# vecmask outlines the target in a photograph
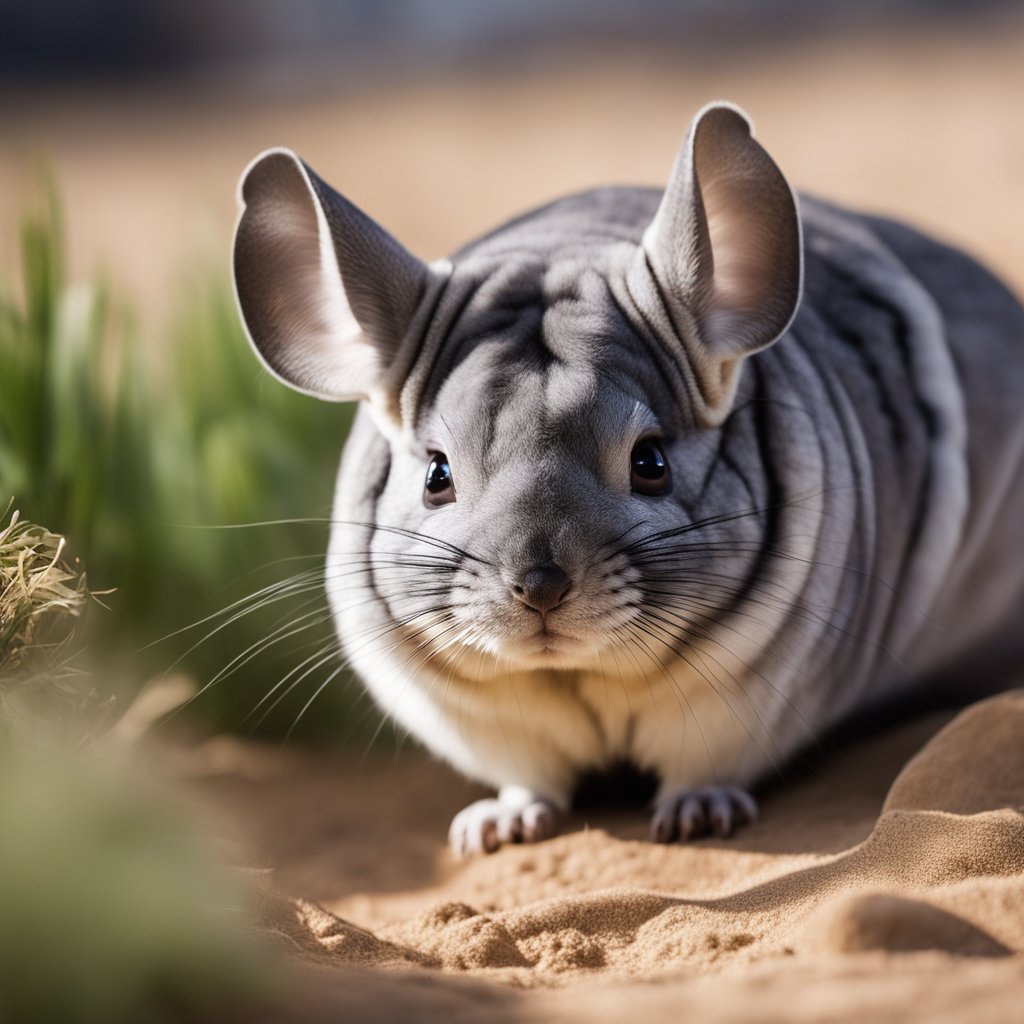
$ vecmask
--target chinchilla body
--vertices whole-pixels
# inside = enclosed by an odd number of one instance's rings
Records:
[[[452,840],[462,852],[547,834],[543,809],[565,809],[580,773],[626,760],[659,776],[657,838],[721,831],[754,816],[753,804],[741,792],[854,711],[956,682],[963,699],[1007,685],[1024,655],[1024,311],[1002,285],[966,256],[899,225],[795,196],[736,108],[714,105],[698,115],[665,191],[610,187],[572,196],[517,219],[441,262],[422,264],[285,150],[262,157],[246,177],[236,256],[239,301],[253,342],[271,369],[294,386],[330,398],[363,398],[339,471],[325,582],[345,655],[385,713],[460,771],[501,791],[457,818]]]

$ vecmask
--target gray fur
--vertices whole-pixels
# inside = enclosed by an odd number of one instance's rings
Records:
[[[237,258],[240,303],[255,346],[274,370],[309,391],[366,397],[341,463],[327,573],[328,590],[346,653],[385,712],[465,773],[500,788],[508,815],[477,807],[452,834],[460,849],[489,849],[504,839],[547,834],[545,807],[565,807],[578,773],[623,758],[660,774],[660,838],[688,830],[663,828],[667,806],[680,822],[727,807],[719,790],[700,805],[685,795],[709,786],[749,786],[831,725],[874,702],[927,691],[952,669],[967,696],[1005,685],[1010,668],[1024,663],[1024,310],[995,279],[967,257],[903,227],[802,197],[798,217],[788,186],[734,107],[712,106],[699,114],[667,190],[603,189],[565,198],[505,226],[438,264],[423,265],[321,182],[308,195],[326,213],[342,279],[350,317],[341,334],[374,351],[373,361],[352,357],[352,341],[306,343],[303,325],[261,299],[268,267],[258,223],[279,216],[273,190],[247,183]],[[634,443],[650,434],[662,437],[674,483],[664,498],[630,493],[629,458]],[[560,565],[574,581],[569,599],[542,619],[509,589],[533,565]],[[423,506],[423,480],[432,451],[448,454],[457,500],[438,509]],[[326,376],[355,383],[346,391],[311,380],[309,350],[333,363]],[[738,796],[730,805],[741,820],[753,816]],[[541,621],[563,639],[537,639]]]

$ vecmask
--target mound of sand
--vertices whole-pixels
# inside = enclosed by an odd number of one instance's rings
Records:
[[[493,856],[456,865],[442,846],[448,817],[477,791],[417,754],[357,769],[353,758],[273,752],[227,740],[208,745],[191,764],[202,793],[235,820],[271,869],[272,885],[285,896],[266,897],[263,922],[312,972],[304,985],[309,1005],[296,1006],[296,1019],[317,1020],[333,1012],[360,1019],[620,1020],[628,1015],[698,1014],[700,1020],[1010,1020],[1019,1015],[1024,986],[1024,690],[979,703],[951,720],[931,717],[837,751],[766,797],[761,821],[734,839],[666,847],[646,843],[644,811],[601,812],[571,821],[566,834],[540,845],[508,848]]]

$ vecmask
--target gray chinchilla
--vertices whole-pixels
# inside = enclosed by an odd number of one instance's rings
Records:
[[[423,263],[286,149],[268,150],[244,174],[234,260],[238,302],[255,349],[274,375],[307,394],[362,403],[341,464],[326,572],[327,589],[345,654],[383,711],[462,772],[499,790],[456,815],[449,838],[461,854],[551,835],[581,773],[625,759],[660,777],[651,830],[658,841],[731,831],[757,815],[748,787],[825,729],[881,700],[929,690],[944,672],[958,674],[966,696],[998,688],[1024,659],[1024,311],[1006,289],[969,258],[900,225],[795,195],[737,107],[713,103],[696,116],[665,190],[604,188],[566,198],[522,216],[445,259]]]

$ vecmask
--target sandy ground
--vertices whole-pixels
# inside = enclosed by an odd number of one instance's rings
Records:
[[[558,838],[457,864],[443,846],[447,821],[477,791],[415,751],[391,757],[300,753],[218,738],[197,749],[177,765],[202,803],[222,814],[220,828],[244,863],[267,869],[262,926],[305,971],[293,1008],[296,1020],[354,1019],[616,1021],[639,1012],[649,1019],[676,1019],[689,1010],[701,1020],[802,1021],[1007,1021],[1020,1018],[1024,978],[1024,691],[1013,691],[952,716],[935,714],[827,751],[826,756],[791,773],[764,801],[760,821],[734,838],[663,847],[646,842],[643,807],[576,813]]]

